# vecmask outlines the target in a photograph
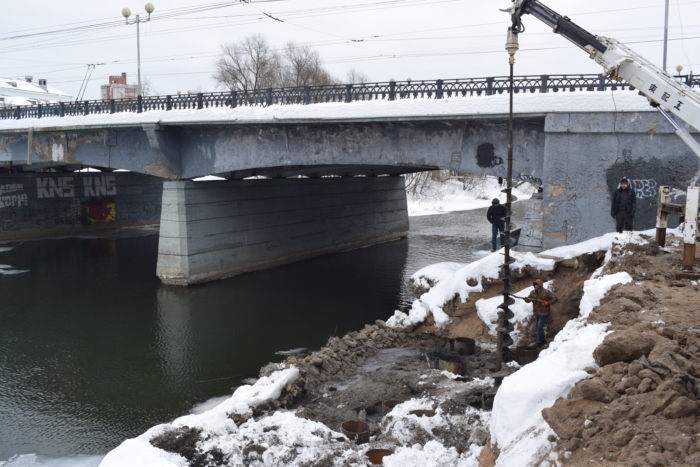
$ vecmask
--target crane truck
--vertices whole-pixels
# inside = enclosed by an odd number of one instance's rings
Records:
[[[553,32],[564,37],[589,54],[590,58],[604,68],[604,75],[614,80],[627,82],[648,99],[652,107],[656,107],[675,129],[677,134],[700,159],[700,145],[673,117],[677,117],[696,129],[700,131],[700,94],[694,89],[678,81],[646,59],[615,39],[594,35],[577,25],[566,16],[562,16],[536,0],[513,0],[513,5],[504,11],[510,14],[512,19],[511,34],[517,35],[526,31],[522,22],[523,15],[529,14],[553,28]]]

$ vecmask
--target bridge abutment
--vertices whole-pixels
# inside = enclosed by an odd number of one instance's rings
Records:
[[[166,182],[164,186],[157,274],[165,284],[188,285],[220,279],[247,272],[265,269],[309,258],[405,237],[409,226],[403,177],[359,177],[355,178],[320,178],[191,182]]]
[[[75,234],[105,229],[157,224],[161,216],[162,179],[137,173],[105,172],[79,172],[45,173],[0,173],[0,241]]]

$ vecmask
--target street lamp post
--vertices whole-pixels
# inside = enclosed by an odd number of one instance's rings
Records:
[[[665,10],[664,31],[663,54],[663,70],[667,72],[667,59],[668,37],[668,29],[669,7],[669,0],[665,0]]]
[[[125,8],[122,10],[122,14],[125,18],[127,25],[133,24],[137,24],[137,51],[138,73],[138,96],[140,97],[142,94],[141,78],[140,61],[140,23],[144,23],[150,21],[151,17],[151,14],[154,10],[154,5],[151,3],[147,3],[144,8],[148,14],[148,18],[144,20],[140,20],[140,15],[135,15],[135,19],[130,22],[129,18],[131,15],[131,11],[129,8]]]

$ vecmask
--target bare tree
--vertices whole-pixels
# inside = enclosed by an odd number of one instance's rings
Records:
[[[417,195],[421,195],[427,192],[430,185],[431,172],[416,172],[404,174],[406,191],[408,194]]]
[[[143,76],[141,80],[141,96],[151,96],[160,94],[160,91],[156,90],[151,78],[147,76]]]
[[[265,36],[261,34],[256,34],[245,37],[242,41],[221,44],[221,55],[216,64],[217,70],[213,76],[215,81],[231,90],[253,90],[271,87],[275,87],[279,84],[280,64],[281,60],[279,54],[271,48]]]
[[[346,78],[347,84],[360,84],[370,82],[369,78],[364,72],[357,71],[354,67],[347,72]]]
[[[323,61],[319,52],[312,49],[309,45],[287,42],[280,52],[272,49],[264,35],[259,34],[245,37],[242,41],[225,43],[220,46],[221,54],[215,65],[217,70],[212,77],[219,85],[231,90],[251,90],[274,87],[297,87],[337,84],[341,81],[333,77],[323,65]],[[366,79],[366,75],[358,74],[361,78]]]
[[[292,41],[285,44],[283,52],[283,66],[281,70],[280,83],[282,87],[292,87],[313,86],[333,84],[335,80],[331,76],[329,72],[323,68],[323,63],[319,52],[312,49],[309,45],[299,44]]]

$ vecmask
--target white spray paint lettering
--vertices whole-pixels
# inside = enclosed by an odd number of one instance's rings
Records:
[[[71,198],[75,196],[75,192],[73,184],[73,177],[61,177],[59,178],[37,178],[37,186],[38,198],[53,198],[57,197],[62,198]]]
[[[11,207],[19,207],[28,205],[28,199],[27,194],[15,194],[11,195],[0,196],[0,208]]]
[[[99,176],[95,177],[86,177],[84,183],[84,197],[109,196],[115,196],[117,193],[116,181],[114,176]]]
[[[0,195],[24,190],[23,184],[6,184],[4,185],[0,185]]]
[[[657,184],[656,180],[652,179],[648,179],[644,180],[632,180],[631,183],[634,190],[638,199],[650,198],[651,197],[655,198],[657,195]]]

